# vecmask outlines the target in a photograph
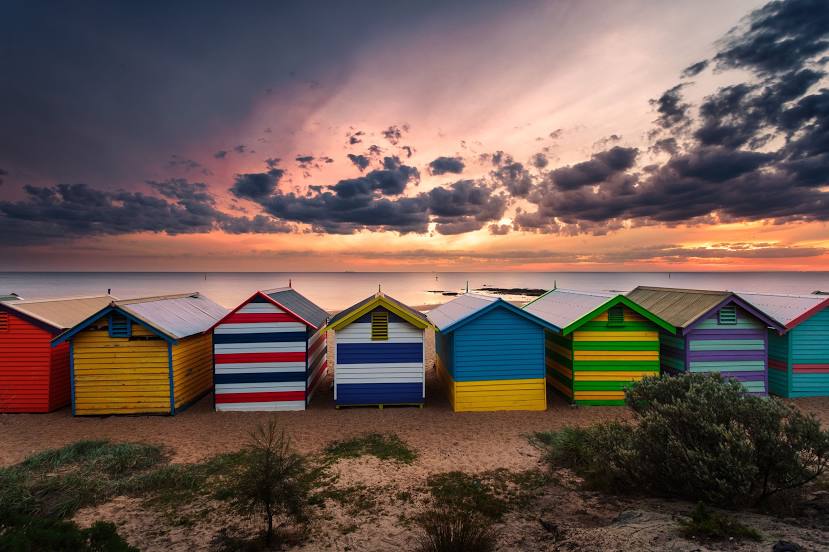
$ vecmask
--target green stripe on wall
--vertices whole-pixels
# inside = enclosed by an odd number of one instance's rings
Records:
[[[622,326],[613,326],[609,327],[607,321],[598,321],[594,322],[587,322],[575,331],[640,331],[655,331],[657,327],[653,323],[647,322],[627,322]]]
[[[692,340],[690,343],[690,351],[702,351],[721,350],[725,351],[748,350],[763,350],[765,345],[763,340]]]
[[[628,381],[612,381],[608,382],[598,381],[574,381],[574,391],[622,391],[629,387],[634,382]]]
[[[694,361],[690,362],[690,372],[728,372],[751,371],[763,371],[765,368],[764,361],[733,361],[729,362],[725,361]]]
[[[579,371],[586,370],[590,370],[607,371],[611,370],[626,371],[634,371],[638,370],[645,371],[659,371],[659,361],[625,361],[621,360],[615,361],[587,361],[579,360],[574,363],[575,369]]]
[[[681,371],[685,371],[685,362],[680,358],[672,357],[665,355],[661,355],[661,360],[662,364],[671,368],[675,370]]]
[[[659,351],[659,341],[582,341],[576,340],[573,344],[574,350],[583,351]]]

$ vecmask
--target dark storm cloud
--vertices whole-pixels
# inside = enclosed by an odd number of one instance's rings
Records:
[[[533,155],[531,159],[531,164],[538,169],[542,169],[548,166],[549,162],[548,158],[545,154],[540,152]]]
[[[640,173],[633,173],[636,150],[617,151],[614,163],[595,163],[596,159],[553,171],[535,185],[528,198],[537,210],[520,210],[515,217],[515,228],[548,232],[600,234],[629,225],[665,225],[768,220],[780,223],[795,221],[829,221],[829,131],[829,89],[812,90],[825,79],[827,58],[815,59],[829,51],[829,43],[825,42],[829,27],[811,24],[810,17],[821,22],[829,11],[829,4],[789,0],[770,3],[748,17],[746,25],[728,34],[715,58],[720,69],[736,67],[755,72],[755,78],[720,88],[705,97],[696,110],[681,97],[684,84],[677,85],[652,102],[659,114],[649,151],[671,155],[663,164],[643,167]],[[698,253],[727,256],[725,251],[710,253],[708,249]],[[779,48],[785,43],[794,49],[788,54]],[[738,255],[759,255],[753,249]],[[775,250],[767,248],[763,254],[773,255]]]
[[[257,201],[262,198],[268,196],[274,192],[280,180],[284,174],[284,171],[273,166],[270,170],[264,173],[252,173],[236,175],[234,183],[230,190],[232,194],[241,199],[248,199],[253,201]]]
[[[314,161],[315,161],[315,157],[310,155],[304,156],[298,156],[294,159],[299,167],[306,169],[312,166]]]
[[[698,75],[707,68],[709,64],[709,60],[704,60],[693,64],[689,66],[682,71],[682,76],[690,78]]]
[[[0,169],[0,185],[2,185],[4,180],[3,179],[2,177],[8,175],[8,172],[5,170],[1,168]]]
[[[363,155],[348,154],[347,156],[350,161],[362,172],[369,166],[370,160],[367,156]]]
[[[720,50],[714,58],[720,68],[726,69],[743,68],[765,74],[788,72],[791,68],[803,66],[809,61],[825,53],[829,46],[829,3],[824,0],[785,0],[770,2],[751,13],[741,25],[729,33],[721,42]]]
[[[416,168],[403,164],[398,157],[388,156],[383,159],[383,169],[372,171],[361,177],[342,180],[331,186],[311,186],[307,194],[302,195],[295,192],[283,193],[275,186],[259,187],[255,190],[262,193],[253,199],[269,214],[280,219],[307,224],[316,232],[348,234],[361,230],[425,233],[430,222],[436,223],[436,232],[450,234],[478,230],[488,223],[503,217],[507,202],[506,197],[496,194],[490,185],[477,181],[465,180],[409,196],[403,194],[419,182],[420,176]],[[269,182],[265,173],[252,180]],[[230,190],[241,198],[238,183]]]
[[[569,190],[591,185],[597,184],[610,178],[615,174],[625,171],[633,167],[638,153],[638,149],[616,146],[608,150],[594,154],[589,161],[582,162],[571,166],[563,167],[551,171],[550,176],[558,189]]]
[[[523,164],[515,161],[511,157],[507,157],[501,160],[501,164],[495,170],[490,173],[491,178],[498,185],[504,186],[512,197],[526,197],[529,193],[532,187],[533,183],[532,177]]]
[[[675,86],[666,91],[657,99],[650,100],[650,104],[655,107],[658,115],[655,123],[663,129],[670,129],[674,127],[681,127],[688,124],[688,113],[690,105],[683,100],[682,91],[686,84],[682,83]]]
[[[348,139],[348,145],[354,145],[358,144],[362,142],[362,138],[365,134],[365,131],[357,131],[351,132],[346,135]]]
[[[464,160],[460,157],[451,157],[441,156],[429,163],[429,172],[433,175],[441,175],[449,173],[456,174],[462,173],[465,167]]]
[[[404,134],[409,131],[409,124],[404,124],[402,125],[393,125],[382,131],[381,133],[385,139],[393,145],[397,145],[402,138]]]
[[[128,234],[142,232],[165,233],[171,235],[209,232],[215,230],[222,230],[233,233],[271,233],[291,231],[291,227],[269,217],[238,217],[225,214],[216,208],[215,201],[205,184],[190,182],[184,179],[173,179],[164,181],[152,181],[147,184],[162,197],[127,191],[111,192],[93,188],[85,184],[63,184],[47,187],[25,186],[26,198],[19,201],[0,201],[0,228],[8,229],[14,227],[33,230],[31,235],[15,232],[20,237],[16,244],[53,242],[68,238]]]
[[[213,157],[217,159],[225,159],[229,151],[225,150],[219,150],[213,154]]]

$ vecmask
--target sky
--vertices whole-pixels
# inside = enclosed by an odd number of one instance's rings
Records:
[[[0,270],[390,271],[425,270],[829,270],[829,3],[824,0],[692,0],[671,2],[636,0],[321,2],[75,3],[10,0],[4,9],[5,30],[0,36],[0,232]]]

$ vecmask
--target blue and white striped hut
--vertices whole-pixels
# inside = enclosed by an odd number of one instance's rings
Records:
[[[396,405],[405,404],[422,406],[425,399],[424,330],[432,326],[423,314],[379,292],[334,316],[327,327],[335,332],[334,389],[335,406],[339,407],[345,405]]]
[[[257,292],[213,326],[215,401],[216,411],[259,411],[304,410],[315,389],[324,378],[327,371],[327,353],[326,332],[323,328],[328,316],[325,311],[290,287]]]

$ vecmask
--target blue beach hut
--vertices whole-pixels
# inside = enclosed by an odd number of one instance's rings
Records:
[[[425,315],[382,293],[378,292],[334,316],[326,328],[334,331],[334,397],[336,407],[364,405],[423,405],[425,398],[424,331],[431,326]]]
[[[829,296],[813,294],[808,295],[737,293],[755,307],[784,325],[783,334],[770,329],[768,333],[769,361],[769,393],[785,397],[829,396]]]
[[[438,330],[436,334],[436,368],[438,375],[445,385],[454,411],[545,410],[547,405],[545,379],[545,330],[559,331],[558,327],[499,298],[468,293],[450,301],[429,312],[428,317]]]

